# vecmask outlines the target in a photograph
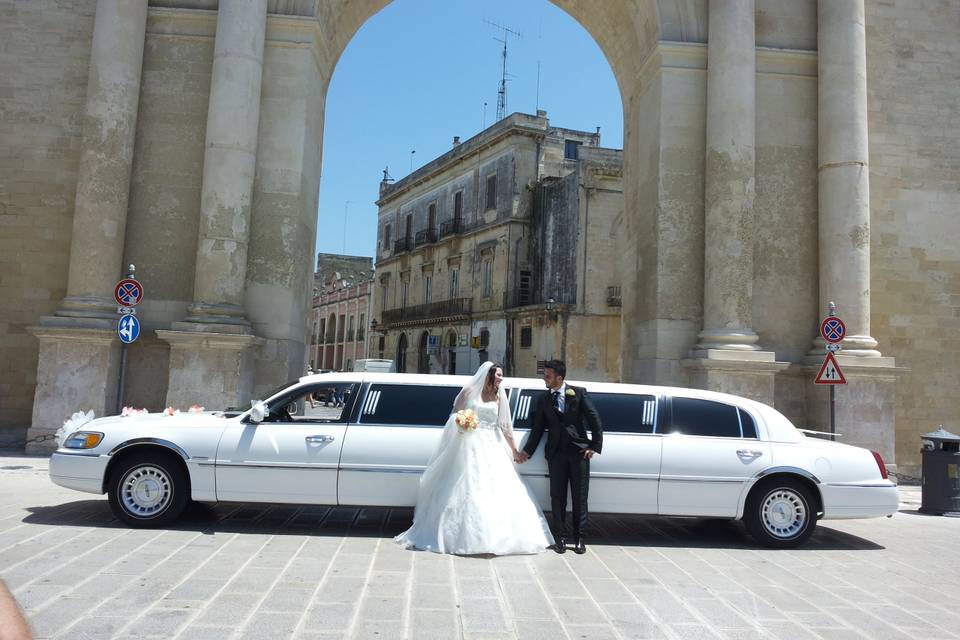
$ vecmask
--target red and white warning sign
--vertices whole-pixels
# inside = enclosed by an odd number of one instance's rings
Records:
[[[829,385],[846,384],[846,379],[833,352],[828,352],[816,378],[814,383]]]

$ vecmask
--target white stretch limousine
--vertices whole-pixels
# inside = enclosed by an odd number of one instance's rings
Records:
[[[269,395],[264,403],[244,412],[159,414],[95,419],[69,435],[50,460],[50,475],[54,483],[77,490],[107,495],[117,518],[132,526],[163,526],[178,518],[189,500],[338,505],[413,506],[420,478],[465,377],[382,373],[333,373],[307,376]],[[750,533],[762,544],[775,547],[794,547],[809,538],[818,519],[885,517],[897,511],[899,497],[878,453],[805,435],[773,408],[748,399],[700,390],[590,382],[582,383],[598,410],[604,427],[604,452],[592,461],[589,507],[594,512],[743,519]],[[546,391],[541,379],[504,378],[513,410],[518,443],[527,435],[537,398]],[[545,509],[550,509],[543,443],[535,455],[518,469]]]

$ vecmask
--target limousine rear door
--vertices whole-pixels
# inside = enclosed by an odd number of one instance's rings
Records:
[[[589,493],[589,508],[594,511],[616,513],[657,513],[657,489],[661,451],[661,437],[653,433],[656,414],[656,397],[652,395],[620,393],[587,392],[599,412],[604,435],[603,452],[592,459]],[[544,455],[546,433],[529,461],[517,467],[519,472],[545,511],[550,509],[549,481],[547,464]],[[534,410],[546,390],[525,389],[520,392],[516,407],[514,427],[519,448],[523,448],[531,426]]]
[[[671,415],[660,421],[665,432],[661,470],[659,501],[661,515],[672,515],[736,517],[741,494],[747,482],[770,463],[770,445],[758,439],[755,424],[749,413],[731,404],[695,398],[673,397],[669,404]]]
[[[321,383],[298,387],[268,403],[268,414],[262,423],[235,423],[225,430],[219,443],[215,468],[217,499],[225,501],[336,505],[337,468],[349,413],[360,385],[356,383],[334,383]]]
[[[460,386],[392,383],[370,383],[362,402],[357,420],[348,428],[341,456],[338,487],[339,504],[350,505],[415,506],[420,478],[438,442]]]
[[[591,476],[589,492],[589,507],[592,511],[617,513],[656,514],[658,509],[658,488],[663,438],[654,432],[657,409],[657,397],[649,394],[611,393],[599,392],[588,392],[601,418],[604,434],[602,454],[594,457],[591,462]]]

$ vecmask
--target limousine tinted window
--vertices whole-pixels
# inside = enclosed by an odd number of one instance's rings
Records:
[[[601,418],[601,424],[604,432],[637,433],[653,433],[656,400],[654,396],[648,395],[605,393],[589,393],[588,395],[594,404]]]
[[[672,398],[672,421],[669,427],[669,432],[675,432],[687,435],[737,438],[741,437],[740,424],[737,407],[717,402],[693,398],[676,397]]]
[[[366,423],[429,426],[443,427],[452,411],[453,402],[462,387],[423,385],[372,384],[361,408],[360,423]]]
[[[546,389],[542,390],[524,390],[522,391],[516,408],[514,412],[514,428],[528,429],[531,427],[533,415],[538,402],[546,393]]]
[[[757,439],[757,434],[756,425],[754,420],[750,413],[740,408],[739,410],[743,437]]]

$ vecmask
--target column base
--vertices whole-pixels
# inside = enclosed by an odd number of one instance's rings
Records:
[[[743,396],[773,406],[775,399],[775,377],[777,373],[789,367],[789,363],[776,361],[775,352],[765,351],[752,351],[707,349],[691,351],[690,358],[682,360],[681,365],[688,371],[691,387]]]
[[[223,327],[239,327],[248,333],[252,333],[251,324],[245,316],[245,311],[241,306],[230,304],[218,304],[195,302],[188,307],[188,315],[183,322],[201,325],[214,325],[220,328],[215,331],[226,333],[243,332],[233,330],[225,331]]]
[[[736,351],[762,351],[757,344],[759,337],[756,333],[749,329],[732,330],[724,329],[705,329],[698,334],[698,343],[695,349],[700,351],[711,350]]]
[[[895,408],[897,375],[903,373],[906,369],[896,367],[894,357],[861,357],[845,355],[835,356],[848,384],[836,386],[836,432],[841,435],[836,439],[842,443],[867,448],[879,452],[889,468],[895,464]],[[817,385],[813,383],[825,356],[821,355],[805,358],[803,363],[796,366],[809,381],[806,392],[807,424],[797,427],[829,432],[830,398],[829,385]]]
[[[213,325],[200,325],[203,330],[197,330],[195,323],[173,323],[172,330],[157,330],[156,334],[162,340],[170,344],[169,379],[166,400],[167,405],[184,411],[195,403],[209,410],[221,410],[229,407],[246,408],[252,396],[255,364],[254,349],[264,341],[249,333],[229,333],[212,331]]]
[[[90,296],[73,296],[64,298],[54,316],[47,319],[54,320],[61,318],[67,318],[77,320],[102,320],[116,322],[117,317],[116,309],[117,305],[115,300]]]
[[[841,343],[844,355],[865,358],[882,358],[882,353],[874,348],[879,344],[874,338],[867,336],[847,335]],[[826,343],[822,337],[818,336],[814,338],[811,349],[806,355],[810,358],[822,357],[826,352]]]
[[[41,436],[54,434],[74,412],[92,410],[97,418],[116,413],[119,380],[120,342],[114,328],[90,328],[81,326],[85,321],[76,322],[72,327],[68,319],[57,317],[43,317],[40,326],[27,327],[27,331],[39,340],[37,379],[31,427],[27,431],[27,440]],[[38,454],[49,453],[57,448],[57,440],[50,439],[26,444],[26,452]]]

